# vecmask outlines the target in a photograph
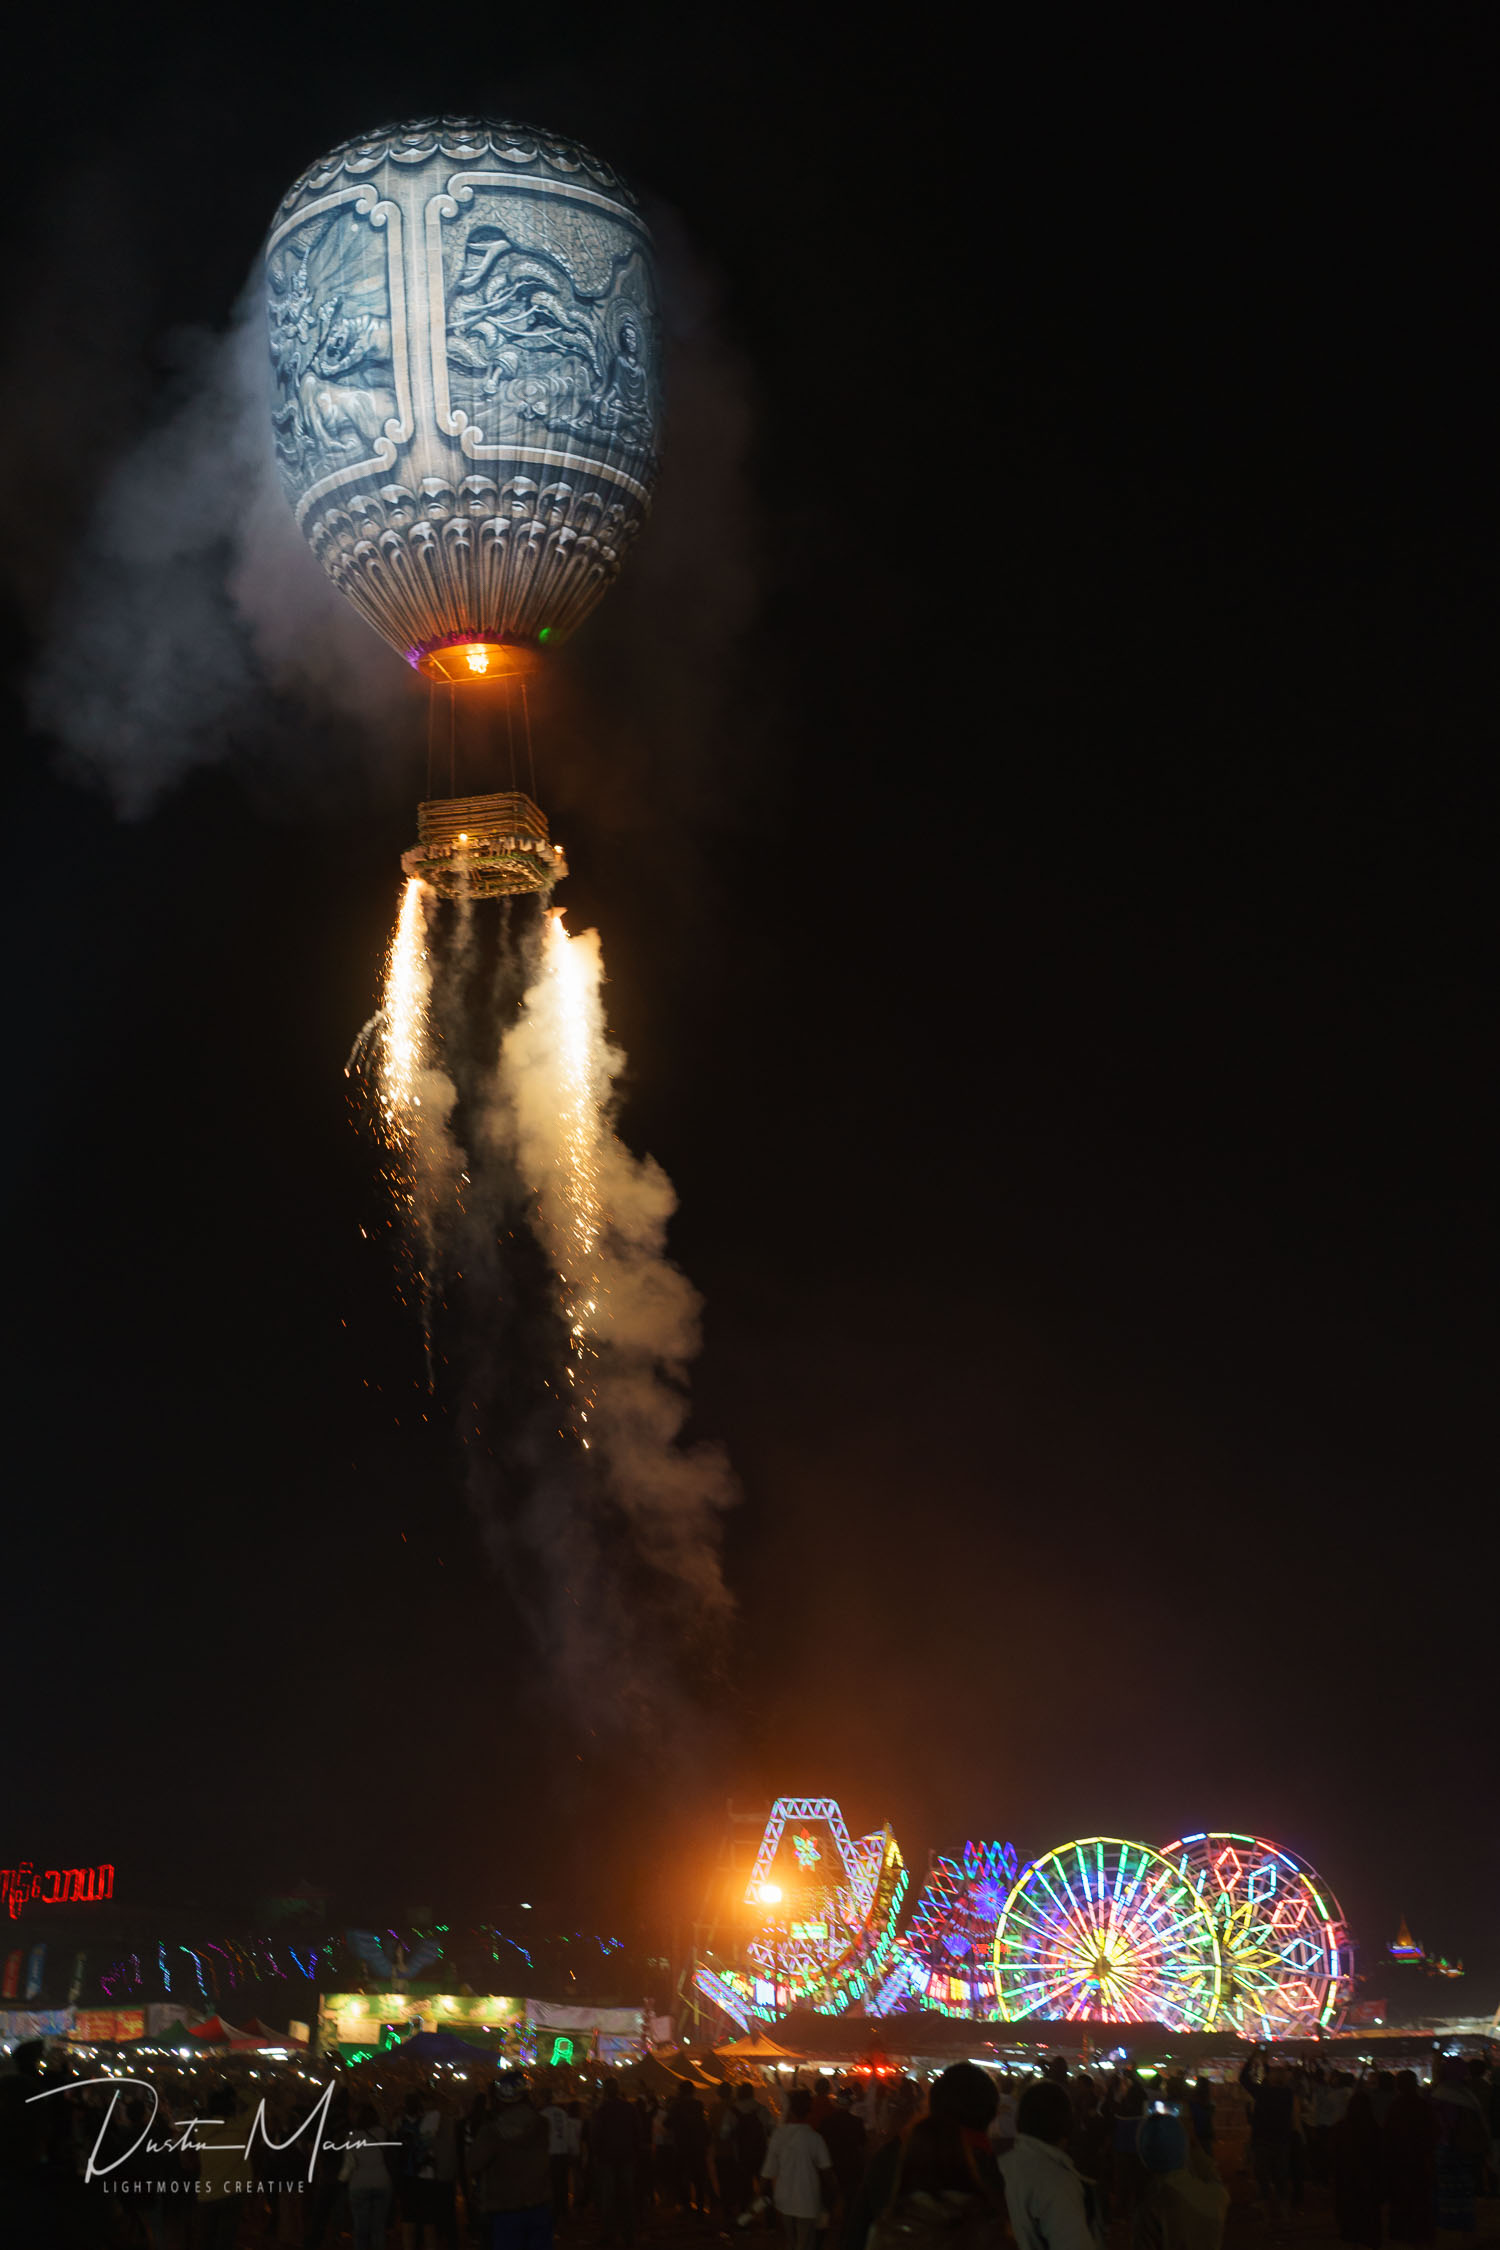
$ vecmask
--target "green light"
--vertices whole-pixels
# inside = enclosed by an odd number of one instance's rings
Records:
[[[545,627],[540,629],[537,636],[539,642],[544,642],[549,639],[551,631],[551,627]]]

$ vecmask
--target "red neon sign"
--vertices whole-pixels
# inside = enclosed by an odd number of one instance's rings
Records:
[[[39,1870],[30,1861],[23,1861],[17,1868],[0,1870],[0,1903],[6,1907],[12,1919],[17,1919],[29,1904],[97,1903],[113,1896],[115,1869],[110,1863],[96,1867]]]

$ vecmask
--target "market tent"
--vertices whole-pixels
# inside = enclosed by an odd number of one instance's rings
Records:
[[[661,2098],[669,2098],[680,2091],[685,2081],[667,2061],[654,2055],[647,2054],[620,2069],[617,2074],[622,2086],[630,2093],[646,2092]]]
[[[186,2026],[190,2037],[206,2045],[214,2044],[226,2045],[249,2036],[243,2028],[233,2026],[216,2014],[201,2022]]]
[[[1097,2057],[1118,2046],[1138,2062],[1196,2061],[1208,2056],[1229,2058],[1247,2051],[1234,2033],[1175,2032],[1157,2024],[1107,2024],[1035,2019],[958,2018],[914,2009],[877,2018],[851,2012],[835,2017],[804,2009],[789,2013],[776,2024],[774,2042],[782,2052],[760,2058],[851,2066],[886,2062],[903,2069],[912,2064],[941,2064],[966,2059],[1000,2062],[1019,2053],[1035,2058],[1056,2051],[1076,2060],[1085,2052]],[[716,2050],[727,2059],[757,2060],[751,2041]]]
[[[493,2064],[501,2059],[493,2049],[476,2046],[445,2030],[418,2033],[404,2041],[393,2052],[403,2057],[414,2056],[427,2061],[479,2061]]]
[[[795,2049],[780,2045],[764,2033],[758,2033],[714,2049],[716,2057],[740,2063],[769,2063],[794,2062],[797,2058]]]
[[[722,2072],[715,2076],[699,2058],[691,2058],[678,2051],[667,2055],[647,2054],[628,2064],[622,2065],[616,2074],[622,2086],[632,2093],[647,2092],[661,2098],[669,2098],[680,2092],[685,2084],[703,2092],[715,2092],[723,2082]]]

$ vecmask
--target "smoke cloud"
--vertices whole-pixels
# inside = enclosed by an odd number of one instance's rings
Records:
[[[366,755],[412,732],[413,689],[329,583],[301,539],[276,477],[270,444],[267,363],[258,274],[244,292],[228,332],[180,337],[171,399],[160,421],[128,449],[107,477],[71,571],[64,581],[30,689],[31,715],[59,743],[67,771],[106,787],[123,816],[138,817],[192,768],[236,756],[276,760],[278,737],[297,736],[296,763],[305,764],[306,720],[355,724]]]
[[[415,878],[405,888],[388,957],[381,1009],[357,1040],[350,1067],[371,1063],[372,1116],[402,1241],[402,1296],[421,1318],[431,1387],[455,1412],[467,1454],[466,1491],[483,1536],[556,1686],[581,1714],[644,1734],[668,1717],[681,1738],[689,1707],[683,1688],[717,1668],[733,1606],[721,1570],[722,1515],[737,1495],[722,1447],[687,1439],[689,1371],[700,1345],[701,1299],[666,1250],[675,1192],[659,1163],[629,1151],[614,1128],[624,1056],[604,1027],[602,949],[596,931],[569,937],[560,912],[441,903]]]
[[[557,915],[550,917],[539,974],[502,1046],[492,1133],[502,1145],[512,1135],[517,1170],[534,1200],[535,1222],[560,1274],[573,1364],[568,1371],[581,1443],[597,1457],[605,1490],[630,1529],[639,1555],[676,1598],[683,1622],[710,1636],[729,1614],[719,1557],[719,1517],[734,1495],[727,1464],[720,1448],[681,1442],[688,1415],[687,1372],[700,1344],[701,1299],[666,1253],[667,1225],[677,1200],[667,1175],[652,1158],[632,1155],[615,1133],[616,1085],[626,1058],[606,1037],[602,999],[603,957],[597,932],[568,937]]]

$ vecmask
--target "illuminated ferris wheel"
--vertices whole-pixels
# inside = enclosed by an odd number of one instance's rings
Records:
[[[1222,1986],[1216,2026],[1258,2041],[1305,2035],[1331,2025],[1346,2006],[1353,1989],[1351,1947],[1338,1903],[1307,1862],[1280,1846],[1259,1838],[1233,1833],[1199,1833],[1165,1846],[1163,1855],[1192,1886],[1212,1920],[1222,1962]]]
[[[913,1991],[922,2006],[935,2012],[967,2017],[988,2016],[994,2013],[993,1939],[1000,1912],[1018,1868],[1014,1844],[966,1842],[961,1859],[935,1858],[927,1883],[904,1937],[906,1973],[903,1988]]]
[[[1215,2021],[1220,2001],[1220,1955],[1213,1924],[1193,1882],[1168,1858],[1144,1846],[1111,1838],[1090,1838],[1064,1845],[1024,1867],[1005,1903],[993,1942],[997,2012],[1008,2021],[1038,2018],[1104,2022],[1152,2022],[1177,2030],[1206,2028]]]

